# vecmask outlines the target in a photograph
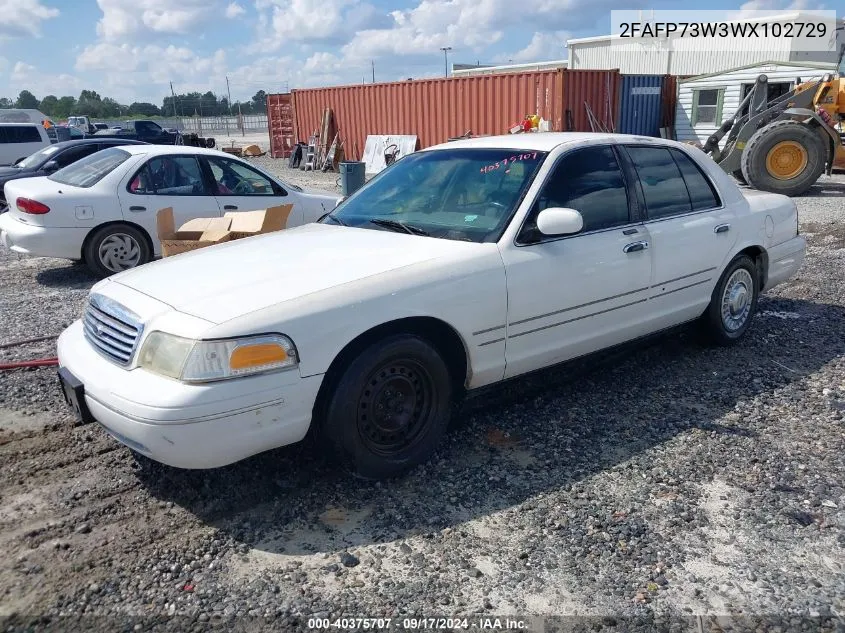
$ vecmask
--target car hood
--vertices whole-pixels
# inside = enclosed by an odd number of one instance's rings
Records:
[[[374,230],[318,224],[307,225],[204,248],[155,262],[112,276],[111,281],[127,286],[165,303],[177,310],[218,324],[273,305],[295,300],[410,266],[445,258],[460,258],[495,245],[432,238]]]

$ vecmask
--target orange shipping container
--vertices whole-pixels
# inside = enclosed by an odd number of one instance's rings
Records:
[[[584,102],[588,103],[597,119],[611,130],[617,110],[620,76],[616,70],[552,70],[502,74],[292,90],[292,98],[295,141],[306,141],[319,127],[323,111],[332,108],[347,159],[360,159],[367,136],[371,134],[410,134],[418,136],[420,149],[437,144],[470,131],[476,136],[504,134],[527,115],[536,114],[549,121],[552,131],[590,131]],[[275,140],[277,124],[273,119],[276,111],[268,106],[271,138]],[[269,95],[268,104],[275,101],[276,95]]]

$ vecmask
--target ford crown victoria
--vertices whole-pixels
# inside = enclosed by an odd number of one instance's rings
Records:
[[[666,140],[607,134],[541,133],[455,141],[406,156],[378,175],[317,223],[195,251],[114,275],[93,287],[85,316],[63,332],[58,344],[61,378],[68,400],[84,420],[95,420],[134,451],[169,465],[186,468],[215,468],[275,447],[298,442],[311,431],[354,473],[371,478],[392,477],[429,458],[446,430],[454,404],[465,392],[695,320],[717,344],[737,342],[750,327],[759,295],[797,273],[805,254],[805,240],[798,234],[796,205],[784,196],[742,190],[699,149]]]

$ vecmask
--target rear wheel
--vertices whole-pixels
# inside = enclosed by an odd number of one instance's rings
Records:
[[[818,179],[824,169],[828,151],[817,132],[800,122],[789,120],[785,120],[772,123],[760,129],[749,139],[741,159],[741,170],[747,183],[756,189],[791,196],[801,195],[809,189]]]
[[[739,255],[727,266],[711,296],[711,301],[703,317],[703,324],[710,339],[715,343],[721,345],[729,345],[737,343],[750,327],[757,304],[760,284],[758,272],[753,260],[748,255]]]
[[[357,475],[369,479],[382,479],[398,475],[428,459],[441,440],[448,426],[452,407],[452,380],[446,364],[440,355],[427,341],[412,335],[394,335],[375,343],[367,348],[344,369],[328,398],[321,429],[324,440],[347,468]]]
[[[89,268],[100,277],[105,277],[146,263],[151,260],[151,250],[146,238],[141,231],[134,227],[126,224],[113,224],[101,228],[95,231],[84,247],[84,259]]]

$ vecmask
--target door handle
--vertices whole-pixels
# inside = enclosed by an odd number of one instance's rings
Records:
[[[236,210],[239,208],[235,205],[224,205],[224,210]]]
[[[641,251],[646,249],[649,247],[649,243],[646,241],[639,241],[627,244],[623,249],[623,253],[629,253]]]
[[[131,211],[146,211],[146,207],[142,206],[130,206],[129,209]]]
[[[717,234],[726,232],[730,230],[730,224],[724,223],[726,224],[721,224],[714,227],[714,232]]]

